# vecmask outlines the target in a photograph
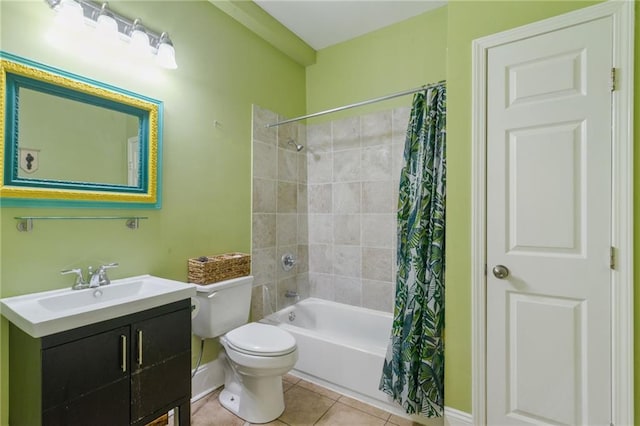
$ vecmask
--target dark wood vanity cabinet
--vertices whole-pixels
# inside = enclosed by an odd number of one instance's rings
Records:
[[[10,331],[10,425],[76,426],[94,426],[143,425],[176,407],[180,425],[189,425],[191,385],[190,379],[191,347],[191,328],[190,301],[187,299],[156,308],[37,339],[29,336],[12,325]]]

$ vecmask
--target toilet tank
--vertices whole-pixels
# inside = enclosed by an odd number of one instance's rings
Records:
[[[248,322],[251,299],[253,276],[247,276],[205,285],[196,285],[197,292],[196,297],[192,298],[194,309],[192,316],[192,333],[203,338],[213,338],[221,335]]]

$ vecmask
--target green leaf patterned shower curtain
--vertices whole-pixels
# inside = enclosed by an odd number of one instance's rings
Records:
[[[442,417],[444,408],[444,270],[446,161],[445,156],[446,92],[445,83],[441,83],[415,95],[404,148],[404,164],[400,180],[398,211],[398,233],[396,289],[393,324],[380,384],[380,389],[402,405],[407,413],[435,417]]]

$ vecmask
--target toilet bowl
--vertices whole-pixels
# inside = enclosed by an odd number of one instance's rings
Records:
[[[294,337],[289,333],[275,326],[258,323],[247,323],[253,277],[249,276],[197,287],[197,295],[194,300],[195,314],[192,319],[193,333],[204,338],[212,338],[219,337],[223,350],[220,355],[224,370],[225,385],[219,397],[221,405],[246,421],[253,423],[267,423],[279,417],[284,410],[284,402],[282,384],[282,376],[292,369],[299,357]]]

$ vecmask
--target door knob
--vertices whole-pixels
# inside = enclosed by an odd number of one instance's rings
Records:
[[[494,276],[499,279],[505,279],[509,274],[509,270],[506,266],[502,265],[497,265],[493,267],[492,271]]]

